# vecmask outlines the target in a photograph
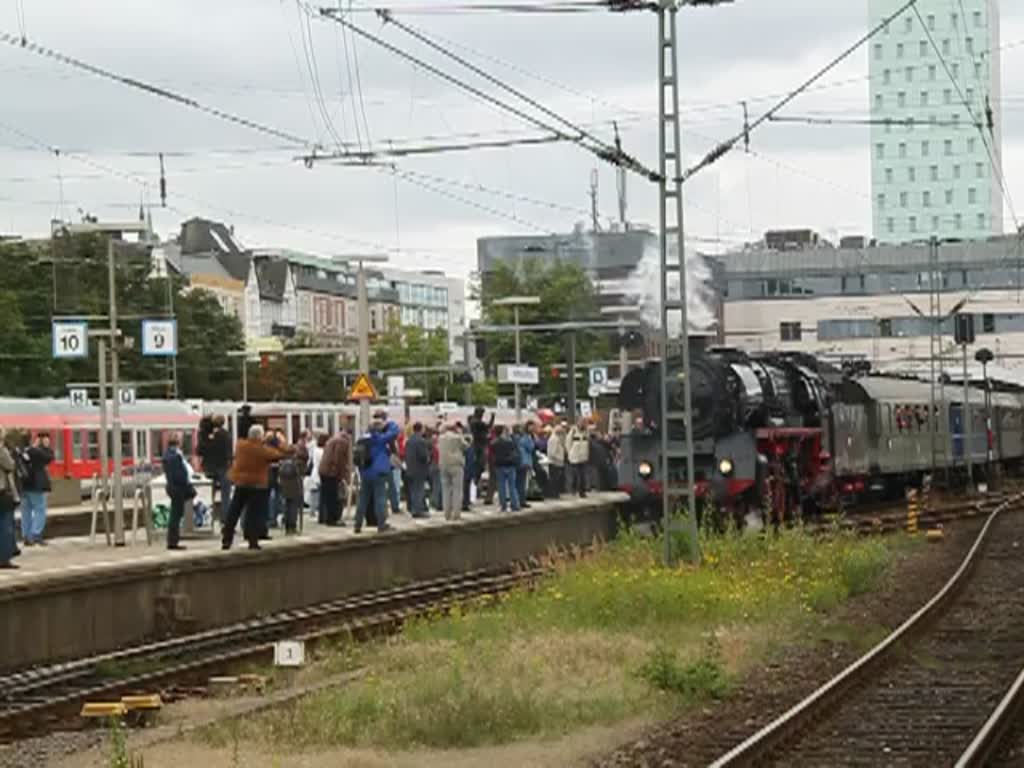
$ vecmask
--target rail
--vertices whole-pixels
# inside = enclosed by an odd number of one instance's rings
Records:
[[[830,708],[844,692],[867,677],[871,669],[891,655],[896,646],[941,610],[966,580],[967,575],[976,562],[994,521],[1013,504],[1024,498],[1023,493],[1003,502],[992,511],[969,551],[955,573],[929,601],[875,647],[811,694],[711,764],[711,768],[727,768],[755,763],[791,737],[813,716]]]
[[[1023,668],[987,721],[971,743],[956,762],[956,768],[981,768],[988,765],[997,754],[1007,735],[1017,723],[1017,718],[1024,703],[1024,670]]]

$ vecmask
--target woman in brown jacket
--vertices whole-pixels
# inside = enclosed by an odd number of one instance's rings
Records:
[[[290,451],[277,450],[264,443],[264,428],[254,424],[249,430],[247,439],[238,441],[230,474],[230,478],[235,487],[229,510],[222,529],[222,549],[227,550],[231,548],[236,527],[242,514],[246,512],[243,524],[243,534],[251,550],[260,550],[259,540],[266,517],[269,498],[269,483],[270,465],[290,454]]]

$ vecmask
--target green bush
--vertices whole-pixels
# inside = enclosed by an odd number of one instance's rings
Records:
[[[727,676],[717,659],[702,658],[695,662],[684,666],[680,664],[674,653],[663,648],[658,648],[651,652],[647,660],[640,668],[639,673],[641,677],[656,689],[690,699],[711,698],[718,699],[724,696],[728,689],[728,681]]]

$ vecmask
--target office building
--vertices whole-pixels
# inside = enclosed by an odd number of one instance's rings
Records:
[[[941,238],[979,239],[1003,232],[1003,206],[999,173],[994,168],[1001,168],[1001,113],[999,11],[998,0],[919,0],[915,9],[908,9],[871,40],[869,54],[873,225],[875,238],[884,243],[901,243],[937,236]],[[901,0],[869,0],[870,24],[873,29],[903,4]]]

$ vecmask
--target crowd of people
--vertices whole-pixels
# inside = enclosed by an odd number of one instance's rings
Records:
[[[509,427],[498,424],[479,407],[466,422],[412,423],[404,430],[378,411],[365,433],[357,436],[344,428],[332,435],[303,431],[292,445],[282,430],[268,430],[246,418],[239,419],[239,440],[232,440],[221,415],[202,420],[198,450],[203,471],[213,484],[215,507],[220,513],[223,549],[231,549],[238,525],[250,549],[256,549],[279,527],[288,535],[300,533],[306,508],[325,526],[346,526],[345,513],[355,500],[353,527],[358,534],[367,523],[382,532],[389,530],[388,515],[409,513],[413,518],[426,518],[434,511],[456,521],[474,502],[492,506],[496,498],[502,512],[529,508],[531,499],[554,498],[569,492],[584,497],[590,488],[612,489],[616,484],[616,441],[583,420],[575,424],[526,422]],[[48,494],[52,487],[47,467],[55,459],[48,434],[38,433],[29,440],[6,440],[0,428],[0,569],[17,568],[14,560],[21,552],[16,534],[15,511],[21,509],[22,546],[44,546]],[[196,496],[191,465],[183,451],[181,434],[169,434],[162,459],[169,505],[167,549],[182,550],[180,530],[187,502]]]
[[[251,550],[283,524],[286,536],[300,532],[305,508],[327,527],[346,527],[346,512],[355,504],[351,522],[357,534],[368,524],[382,532],[390,530],[389,515],[408,514],[414,518],[428,518],[432,512],[443,513],[447,520],[457,520],[476,503],[492,506],[496,497],[501,511],[516,511],[530,507],[530,501],[572,493],[584,497],[590,488],[611,489],[617,484],[615,467],[617,442],[584,421],[540,424],[531,421],[508,428],[485,417],[485,410],[478,407],[467,423],[442,421],[430,426],[417,422],[403,430],[382,411],[376,412],[366,432],[357,436],[344,428],[333,434],[302,432],[291,446],[283,433],[240,421],[243,432],[232,451],[222,417],[207,424],[200,441],[200,458],[220,498],[223,549],[231,548],[238,523]],[[176,531],[168,535],[168,547],[180,547]],[[179,524],[181,516],[172,508],[171,524]],[[190,492],[187,488],[175,495],[185,499]]]

